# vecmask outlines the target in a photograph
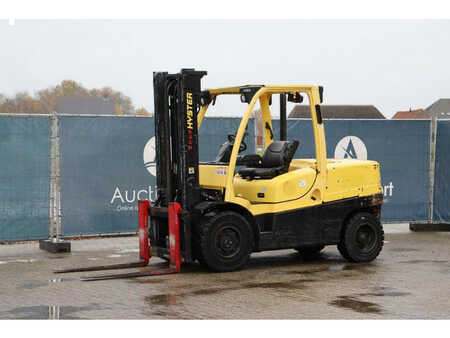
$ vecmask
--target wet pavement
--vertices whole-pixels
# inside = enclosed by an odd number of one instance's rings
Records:
[[[0,245],[0,319],[365,319],[450,319],[450,232],[410,232],[407,224],[385,225],[386,237],[384,248],[377,260],[368,264],[355,264],[346,262],[339,254],[335,247],[328,247],[317,257],[306,259],[293,250],[285,250],[253,254],[247,267],[240,271],[228,273],[212,273],[197,265],[183,266],[181,274],[130,279],[82,282],[78,278],[108,272],[90,272],[55,275],[52,269],[136,261],[138,254],[138,237],[94,239],[72,241],[72,253],[51,254],[38,249],[38,244],[34,242],[12,245]],[[152,263],[161,267],[166,263],[156,257]],[[130,272],[138,269],[127,269],[119,272]]]

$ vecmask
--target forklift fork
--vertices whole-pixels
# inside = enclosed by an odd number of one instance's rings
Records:
[[[163,269],[149,270],[148,267],[151,255],[151,250],[149,242],[149,233],[148,229],[149,221],[149,217],[151,217],[151,207],[149,201],[138,201],[139,227],[139,261],[135,262],[108,265],[74,268],[58,270],[53,271],[56,273],[65,273],[121,269],[136,268],[147,268],[139,271],[127,273],[84,277],[79,278],[83,281],[91,281],[128,278],[148,276],[172,274],[180,272],[181,266],[180,237],[180,226],[179,215],[181,212],[181,207],[179,203],[175,202],[170,202],[168,208],[169,241],[170,259],[169,266]]]

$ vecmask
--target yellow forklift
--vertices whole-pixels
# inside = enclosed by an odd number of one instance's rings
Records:
[[[148,265],[151,256],[159,256],[170,261],[170,268],[162,270],[142,270],[135,273],[89,277],[83,280],[93,280],[144,276],[178,272],[182,263],[198,261],[214,271],[223,272],[236,270],[245,266],[252,252],[283,249],[295,249],[306,255],[317,253],[328,245],[336,245],[344,258],[352,262],[369,262],[377,257],[383,247],[384,233],[380,221],[383,196],[380,175],[380,167],[377,162],[352,159],[327,159],[324,124],[320,108],[323,98],[323,88],[315,85],[253,85],[201,90],[200,80],[207,72],[183,68],[180,73],[155,72],[154,80],[157,191],[157,202],[139,201],[140,257],[138,262],[119,265],[62,270],[57,272],[90,271]],[[215,162],[199,162],[198,133],[210,105],[223,95],[237,95],[246,108],[238,128],[220,148]],[[286,140],[286,99],[290,102],[301,103],[305,96],[309,101],[315,148],[315,158],[293,158],[296,152],[302,153],[299,140]],[[239,155],[247,148],[245,141],[247,126],[257,103],[259,103],[263,131],[264,151],[262,155],[256,154]],[[280,140],[274,140],[270,107],[275,96],[280,96]]]

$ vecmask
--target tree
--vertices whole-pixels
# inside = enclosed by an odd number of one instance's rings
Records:
[[[136,115],[147,116],[153,116],[154,114],[149,112],[149,111],[142,107],[138,109],[135,112]]]
[[[6,98],[3,94],[0,94],[0,114],[3,113],[3,104]]]
[[[77,82],[72,80],[64,80],[55,86],[37,91],[34,97],[30,96],[27,92],[18,92],[13,99],[0,94],[0,112],[13,114],[18,113],[29,113],[33,114],[51,113],[57,110],[58,97],[94,97],[108,99],[115,103],[115,114],[133,114],[137,113],[132,103],[132,99],[119,91],[115,91],[110,87],[87,89]]]
[[[91,89],[89,92],[89,96],[101,98],[108,99],[112,101],[119,106],[119,110],[124,114],[133,114],[135,110],[130,98],[119,91],[115,91],[109,87],[104,87],[100,89]]]

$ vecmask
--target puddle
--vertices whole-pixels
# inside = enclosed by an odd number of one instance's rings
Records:
[[[313,274],[321,272],[330,271],[335,271],[358,270],[363,270],[372,265],[364,264],[337,264],[335,265],[331,265],[327,267],[323,267],[314,269],[306,270],[297,270],[279,271],[270,272],[273,274],[285,275],[296,274]]]
[[[178,294],[159,294],[161,295],[156,295],[148,297],[146,300],[148,300],[151,304],[156,305],[164,305],[168,306],[177,304],[177,297],[182,295]]]
[[[303,270],[295,270],[281,271],[277,271],[271,272],[271,274],[284,275],[304,274],[307,275],[325,271],[329,271],[329,268],[317,268],[319,269]]]
[[[336,299],[328,304],[338,307],[352,310],[356,312],[363,313],[372,313],[377,314],[382,312],[381,308],[378,304],[370,302],[358,300],[357,298],[350,296],[340,296]]]
[[[20,286],[19,287],[19,288],[24,289],[33,289],[45,286],[47,286],[50,284],[57,283],[61,283],[61,282],[74,280],[74,278],[54,278],[56,279],[51,279],[45,282],[46,281],[41,281],[33,280]]]
[[[118,258],[123,256],[125,255],[117,254],[113,254],[106,256],[109,258]]]
[[[391,289],[390,288],[382,287],[380,288],[376,288],[380,291],[376,292],[366,293],[361,293],[353,295],[345,296],[340,296],[328,304],[335,306],[343,308],[350,309],[357,312],[364,313],[379,313],[383,312],[381,306],[373,302],[363,301],[357,298],[370,296],[377,297],[402,297],[412,295],[408,292],[390,291],[386,291]]]
[[[96,310],[100,309],[100,305],[95,303],[84,306],[71,306],[49,305],[45,305],[22,307],[18,307],[8,311],[4,311],[0,312],[1,318],[16,319],[80,319],[82,318],[73,315],[79,312]]]
[[[297,290],[306,288],[305,282],[306,283],[314,282],[316,280],[308,279],[303,279],[286,282],[272,282],[260,283],[256,282],[241,284],[243,285],[219,288],[213,288],[201,289],[188,292],[161,294],[145,297],[144,300],[152,305],[163,305],[168,306],[173,305],[177,305],[183,298],[191,296],[200,296],[218,294],[230,291],[235,291],[253,289],[273,289],[277,291],[286,290]]]
[[[190,319],[189,317],[185,317],[178,313],[174,311],[160,310],[156,310],[158,311],[152,311],[151,314],[154,315],[167,318],[168,319]]]
[[[399,252],[407,252],[420,251],[419,249],[411,248],[394,248],[390,249],[390,251]]]
[[[361,293],[357,295],[360,296],[368,296],[383,297],[387,297],[385,296],[392,297],[399,297],[411,295],[411,293],[407,292],[398,292],[393,291],[389,292],[385,292],[369,293]]]
[[[17,260],[12,260],[0,261],[0,266],[1,264],[18,263],[31,263],[36,261],[36,259],[15,259]]]
[[[75,280],[72,278],[54,278],[56,279],[52,279],[48,280],[48,283],[60,283],[66,281]]]
[[[147,279],[135,278],[137,279],[132,279],[128,281],[127,282],[127,283],[134,284],[159,284],[164,283],[167,281],[165,280],[156,279],[152,278]]]
[[[123,253],[135,253],[139,252],[139,249],[122,249],[118,248],[120,249],[116,249],[116,251]]]
[[[444,263],[448,263],[448,260],[409,260],[407,261],[401,261],[398,263],[409,264],[413,264],[430,263],[437,263],[435,264]]]
[[[38,281],[31,281],[27,283],[20,286],[18,287],[21,289],[33,289],[48,285],[48,282]]]

